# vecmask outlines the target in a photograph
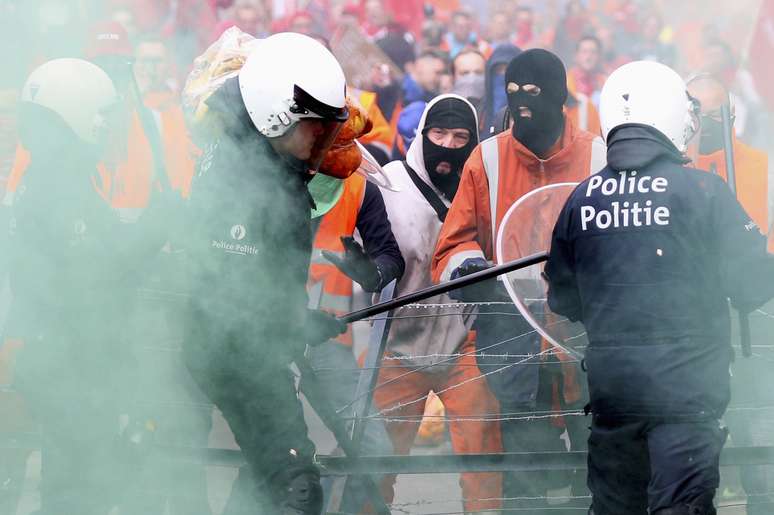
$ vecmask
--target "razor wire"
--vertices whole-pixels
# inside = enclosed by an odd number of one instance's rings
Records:
[[[483,373],[442,389],[434,393],[439,396],[446,392],[452,390],[494,374],[499,373],[514,366],[520,365],[527,360],[534,358],[526,358],[517,362],[507,364],[496,370]],[[421,397],[405,403],[398,403],[390,408],[384,409],[379,411],[379,414],[384,415],[390,413],[425,400],[431,395],[429,393]],[[547,349],[535,355],[535,357],[539,357],[547,352],[551,349]],[[364,417],[368,419],[371,415]]]
[[[439,365],[452,362],[458,358],[454,357],[452,358],[446,358],[434,363],[415,367],[411,367],[409,371],[401,375],[379,384],[357,396],[351,401],[343,407],[337,410],[339,414],[348,409],[364,397],[372,395],[376,390],[398,381],[409,375],[421,372]],[[537,330],[532,330],[525,333],[500,341],[488,346],[481,350],[487,350],[533,334],[537,334]],[[464,353],[465,357],[474,353]]]
[[[483,367],[496,366],[496,370],[487,371],[435,392],[439,395],[464,386],[469,383],[520,365],[541,365],[535,359],[562,352],[552,347],[533,354],[489,353],[485,351],[538,333],[533,330],[503,340],[472,352],[443,354],[437,353],[422,355],[386,355],[382,361],[382,366],[370,369],[393,368],[409,368],[408,372],[376,386],[362,395],[371,395],[378,389],[412,374],[466,357],[483,358],[516,359],[517,361],[503,365],[483,363]],[[379,420],[390,423],[416,423],[425,419],[447,422],[491,422],[517,420],[532,420],[552,418],[586,416],[582,410],[525,411],[521,412],[491,413],[466,416],[428,415],[414,415],[402,416],[389,414],[406,407],[427,400],[429,394],[405,403],[399,403],[375,414],[358,417],[341,417],[347,419]],[[429,500],[391,504],[391,508],[408,514],[407,508],[454,502],[489,501],[511,502],[516,501],[557,500],[590,500],[590,496],[510,497],[479,499]],[[207,403],[156,400],[150,401],[137,401],[138,405],[146,406],[175,407],[212,410],[215,405]],[[466,308],[485,305],[513,305],[507,302],[486,302],[480,303],[426,304],[409,305],[405,307],[416,311],[433,308]],[[562,506],[525,508],[497,508],[501,512],[550,512],[556,510],[579,510],[580,514],[588,509]],[[184,341],[180,339],[169,339],[170,346],[156,345],[136,345],[135,348],[145,351],[179,352]],[[421,358],[426,359],[439,359],[440,361],[424,366],[384,365],[385,361],[399,363]],[[727,412],[750,412],[774,410],[774,405],[758,406],[736,406],[728,408]],[[718,505],[718,511],[739,507],[758,505],[772,505],[774,502],[761,502],[753,501]],[[438,316],[460,316],[464,313],[444,313],[440,314],[396,316],[392,320],[404,318],[422,318]],[[488,513],[487,509],[480,511],[440,511],[427,515],[445,515],[475,513]],[[754,313],[757,318],[774,319],[774,314],[759,309]],[[748,499],[774,496],[774,492],[747,495]],[[177,495],[171,492],[151,491],[147,493],[170,497]],[[774,345],[752,345],[757,349],[774,349]],[[517,313],[496,313],[486,313],[495,315],[522,316]],[[758,358],[774,362],[771,358],[756,354]],[[568,360],[561,363],[578,363],[578,360]],[[315,371],[343,370],[320,368]],[[568,322],[559,319],[555,324]],[[468,364],[474,366],[482,367],[482,364]],[[467,365],[456,363],[455,366]]]

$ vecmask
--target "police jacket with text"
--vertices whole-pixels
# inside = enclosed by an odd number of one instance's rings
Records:
[[[728,299],[736,306],[748,310],[758,306],[774,295],[774,261],[766,251],[766,240],[720,177],[684,166],[684,160],[671,143],[651,129],[632,125],[617,129],[608,139],[608,166],[581,183],[567,201],[554,230],[546,274],[549,281],[548,303],[553,311],[584,323],[590,341],[586,357],[592,411],[599,415],[621,417],[719,417],[729,402],[730,329]]]
[[[306,279],[312,250],[311,199],[307,187],[307,169],[301,162],[280,156],[253,126],[241,100],[237,79],[225,83],[208,101],[209,110],[217,112],[223,122],[223,132],[210,144],[201,158],[193,182],[188,210],[187,247],[190,288],[190,321],[186,357],[195,368],[238,367],[250,370],[251,366],[292,360],[293,348],[302,340],[298,332],[304,326],[307,309]]]

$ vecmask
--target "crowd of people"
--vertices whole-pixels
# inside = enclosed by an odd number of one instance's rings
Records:
[[[495,513],[511,509],[576,513],[593,503],[593,513],[714,514],[718,456],[727,436],[718,423],[729,402],[728,298],[745,314],[770,298],[768,159],[770,132],[766,92],[742,63],[744,49],[728,44],[729,26],[673,16],[666,2],[625,0],[547,2],[466,0],[396,1],[169,0],[0,0],[0,36],[10,60],[0,82],[0,405],[0,438],[35,432],[42,455],[40,514],[106,514],[116,505],[124,512],[210,513],[204,477],[182,463],[164,470],[178,477],[174,489],[147,468],[153,439],[206,448],[210,413],[179,420],[143,405],[160,392],[144,387],[136,351],[138,293],[160,279],[185,305],[165,320],[180,328],[184,390],[217,406],[247,461],[231,491],[226,513],[317,514],[337,495],[341,513],[380,512],[375,492],[389,505],[395,497],[395,476],[350,476],[340,492],[321,480],[298,392],[302,393],[347,433],[361,420],[363,455],[407,454],[437,405],[454,453],[590,451],[588,470],[461,473],[465,513]],[[557,183],[582,183],[558,221],[546,274],[552,311],[586,324],[591,344],[586,367],[536,332],[497,281],[486,281],[420,302],[393,310],[369,413],[354,410],[363,361],[352,328],[336,317],[354,310],[360,290],[375,295],[394,282],[397,296],[489,269],[496,263],[496,240],[508,208],[529,192]],[[638,171],[656,178],[637,191],[643,206],[671,185],[669,204],[647,209],[647,224],[631,215],[632,232],[610,232],[613,192],[621,197],[614,217],[630,215],[624,190],[600,185]],[[741,475],[753,515],[770,512],[767,470],[746,468]],[[28,448],[0,448],[0,484],[17,485],[24,479]],[[0,487],[0,513],[15,514],[20,490]],[[728,415],[734,441],[752,443],[750,423]],[[743,210],[711,174],[679,172],[689,165],[729,181]],[[136,494],[161,484],[169,490],[149,500]],[[648,289],[654,285],[681,291],[672,297]],[[690,467],[672,458],[692,451]],[[583,228],[571,223],[573,201]],[[598,282],[604,274],[627,286]],[[622,360],[618,344],[633,348]]]

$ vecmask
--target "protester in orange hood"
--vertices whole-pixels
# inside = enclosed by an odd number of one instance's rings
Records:
[[[689,82],[689,91],[701,104],[701,136],[699,144],[699,156],[696,163],[696,168],[720,175],[724,180],[728,181],[728,173],[723,142],[722,122],[720,112],[721,106],[728,103],[728,92],[721,80],[711,75],[700,75]],[[749,146],[738,140],[732,131],[733,150],[735,169],[735,190],[739,201],[753,220],[764,234],[769,233],[768,214],[768,157],[766,153]],[[769,246],[771,251],[774,247],[770,237]]]

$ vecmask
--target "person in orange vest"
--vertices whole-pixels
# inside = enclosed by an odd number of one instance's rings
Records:
[[[322,216],[315,236],[308,283],[312,305],[319,303],[319,309],[338,315],[345,314],[353,309],[353,281],[358,283],[366,292],[378,292],[387,284],[403,275],[405,263],[392,231],[380,189],[358,173],[345,179],[341,196],[332,209]],[[308,357],[311,365],[316,371],[319,383],[336,409],[344,416],[355,417],[351,405],[360,375],[357,362],[353,353],[352,327],[348,326],[345,333],[336,338],[309,349]],[[382,421],[373,421],[366,425],[362,447],[371,455],[392,455],[392,446]],[[347,482],[341,508],[345,512],[358,513],[367,503],[366,491],[356,476],[351,476]],[[362,246],[352,237],[357,230],[363,242]],[[327,494],[329,485],[324,482],[323,487]]]
[[[191,142],[180,103],[179,95],[173,88],[170,56],[167,45],[161,37],[151,35],[136,41],[134,53],[134,72],[139,93],[142,97],[142,103],[150,112],[161,136],[164,161],[171,187],[180,193],[181,197],[188,198],[196,159],[200,153]]]
[[[111,204],[130,220],[139,216],[145,209],[151,189],[179,191],[181,197],[187,197],[197,152],[190,142],[179,108],[171,107],[171,98],[165,98],[164,92],[141,92],[136,81],[134,70],[135,55],[125,30],[116,22],[103,22],[93,25],[85,51],[86,57],[107,72],[125,99],[125,113],[129,136],[125,142],[115,142],[112,155],[107,159],[102,170],[103,176],[110,176],[109,190],[103,193],[111,199]],[[146,87],[150,87],[142,62],[140,68]],[[158,52],[146,47],[145,52]]]
[[[720,111],[722,105],[729,105],[729,93],[722,81],[710,74],[701,74],[688,81],[689,93],[701,103],[701,131],[695,167],[717,175],[728,181],[725,156],[722,121]],[[768,235],[768,154],[740,142],[732,129],[736,195],[739,202],[762,232]],[[756,359],[742,359],[735,360],[732,364],[731,386],[735,403],[744,404],[766,402],[761,398],[768,389],[759,383],[757,377],[766,377],[765,364]],[[743,466],[739,468],[741,484],[748,496],[760,498],[771,491],[772,477],[765,467]],[[753,424],[748,415],[731,410],[724,416],[736,445],[745,446],[756,445]],[[752,505],[747,508],[750,515],[762,515],[768,511],[766,504],[758,506]],[[751,334],[753,338],[766,336],[754,330]],[[771,253],[773,240],[769,234],[769,251]]]
[[[464,168],[458,191],[439,236],[432,263],[433,280],[439,282],[464,276],[489,267],[494,259],[494,243],[502,219],[509,207],[523,195],[539,187],[554,183],[579,181],[605,166],[605,147],[601,139],[577,128],[562,111],[568,95],[565,68],[557,56],[543,49],[531,49],[520,54],[508,64],[505,77],[508,106],[516,118],[513,128],[481,143],[473,152]],[[548,349],[524,319],[490,315],[476,320],[477,349],[488,349],[489,354],[510,355],[510,358],[479,357],[477,361],[489,371],[498,366],[506,369],[487,378],[503,412],[552,411],[557,403],[563,408],[582,406],[582,393],[576,377],[578,368],[562,354],[556,353],[517,365],[514,356],[537,355]],[[501,426],[505,452],[562,451],[565,445],[559,436],[565,429],[549,418],[531,421],[523,420],[504,421]],[[567,496],[571,481],[576,492],[584,486],[568,474],[510,473],[504,476],[503,494],[504,498],[523,497]],[[509,300],[494,282],[488,282],[454,293],[457,298],[467,301]],[[565,422],[573,448],[583,448],[585,437],[582,422],[570,416]],[[526,505],[506,503],[506,507],[546,508],[546,501],[542,499]],[[495,308],[480,306],[481,313],[492,312]],[[496,185],[497,191],[489,191],[490,185]],[[509,312],[518,315],[513,306]]]

